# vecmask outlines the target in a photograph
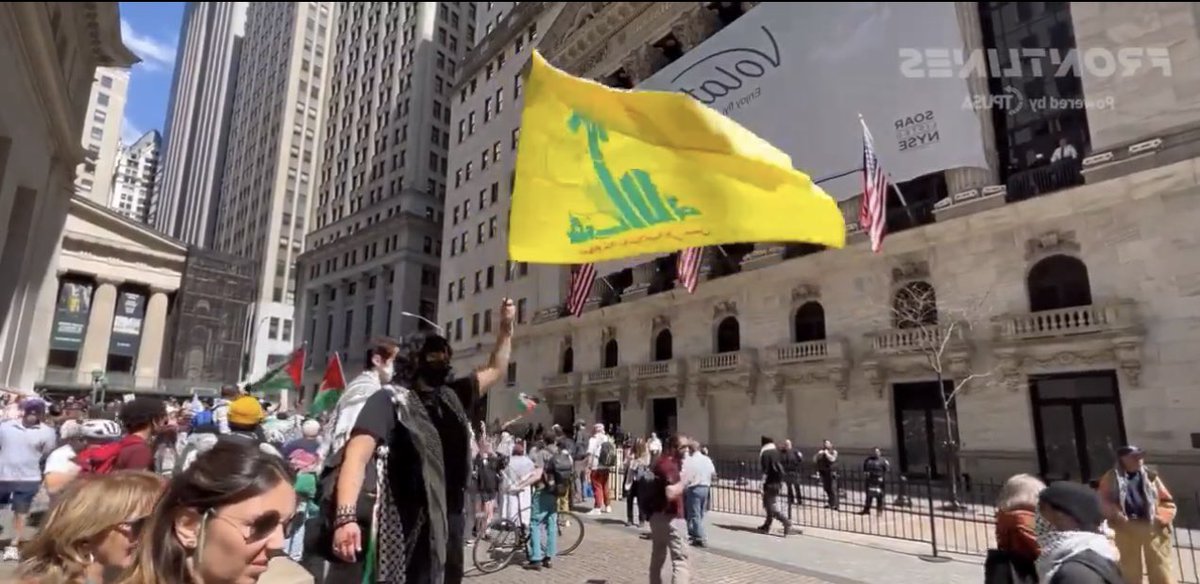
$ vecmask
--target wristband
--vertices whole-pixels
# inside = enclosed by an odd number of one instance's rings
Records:
[[[356,505],[340,505],[335,508],[335,516],[341,516],[345,515],[354,516],[357,514],[357,510]]]
[[[357,517],[353,515],[339,515],[335,517],[334,524],[334,528],[336,529],[349,524],[353,524],[357,523]]]

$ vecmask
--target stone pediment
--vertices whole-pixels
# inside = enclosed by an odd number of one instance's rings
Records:
[[[80,197],[73,197],[64,228],[64,248],[75,250],[88,250],[94,253],[104,253],[105,249],[125,254],[149,256],[182,261],[187,255],[187,245]]]

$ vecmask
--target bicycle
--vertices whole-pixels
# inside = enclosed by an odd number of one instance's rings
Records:
[[[477,540],[472,552],[474,566],[482,575],[498,572],[511,564],[519,553],[527,549],[531,532],[523,517],[530,507],[524,507],[516,515],[516,521],[505,519],[494,520],[488,526],[484,536]],[[558,546],[557,556],[566,556],[575,551],[584,540],[585,530],[583,522],[577,514],[571,511],[557,512]],[[569,536],[574,529],[579,530],[573,538]],[[561,545],[569,541],[569,545]]]

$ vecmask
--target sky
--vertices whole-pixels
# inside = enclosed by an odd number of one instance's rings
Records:
[[[131,143],[147,131],[155,129],[163,131],[169,99],[176,51],[185,2],[120,2],[121,30],[125,45],[141,58],[142,62],[132,67],[122,130],[122,142]]]

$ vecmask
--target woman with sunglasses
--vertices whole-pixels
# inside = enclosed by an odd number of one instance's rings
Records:
[[[100,584],[114,581],[113,577],[133,563],[142,525],[149,514],[162,490],[162,480],[152,473],[139,471],[122,471],[107,475],[76,479],[58,494],[46,522],[35,537],[21,548],[22,561],[18,570],[21,584]]]
[[[254,584],[262,578],[262,582],[312,582],[312,577],[287,558],[270,559],[282,549],[297,503],[290,471],[282,459],[248,443],[221,440],[211,449],[199,455],[187,469],[173,476],[143,531],[143,543],[134,566],[123,582],[127,584]],[[299,572],[303,576],[280,578],[278,571]]]

